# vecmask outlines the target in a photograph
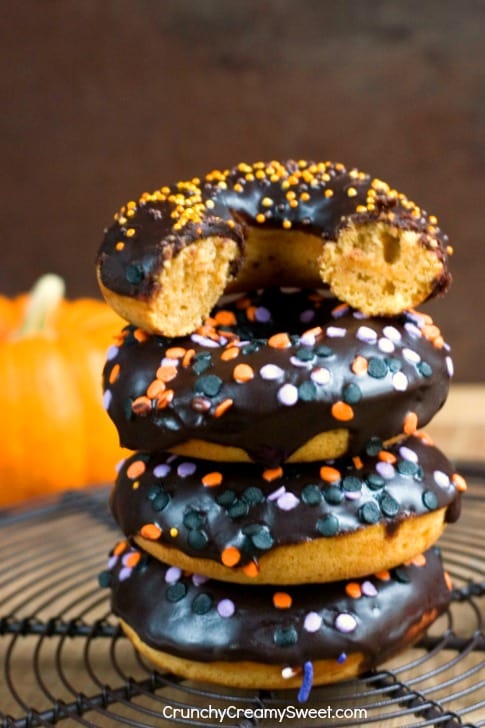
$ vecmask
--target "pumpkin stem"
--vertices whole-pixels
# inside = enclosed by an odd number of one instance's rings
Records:
[[[40,277],[32,288],[29,295],[29,299],[22,324],[16,333],[15,339],[43,331],[47,329],[52,315],[63,298],[65,291],[65,284],[62,278],[55,274],[48,273]]]

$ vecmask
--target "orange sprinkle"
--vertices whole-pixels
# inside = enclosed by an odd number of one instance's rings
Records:
[[[148,415],[148,414],[151,409],[151,402],[149,398],[145,396],[141,396],[136,398],[133,402],[131,406],[133,413],[137,415],[144,416]]]
[[[228,310],[220,310],[215,314],[214,318],[218,325],[229,326],[235,325],[237,322],[236,318],[233,312]]]
[[[120,372],[121,368],[119,364],[115,364],[112,369],[109,375],[109,383],[112,384],[118,379]]]
[[[444,579],[448,589],[451,591],[453,590],[453,585],[452,580],[448,572],[446,571],[444,571]]]
[[[390,572],[387,570],[383,570],[376,573],[375,572],[375,577],[382,581],[389,581],[391,577]]]
[[[292,598],[289,593],[283,592],[275,592],[273,595],[273,604],[276,608],[281,609],[287,609],[291,607],[292,603]]]
[[[348,582],[345,587],[345,593],[352,598],[357,599],[362,596],[361,585],[357,582]]]
[[[260,571],[259,566],[256,562],[252,561],[253,562],[250,562],[242,568],[243,573],[247,576],[251,578],[254,578],[258,576],[259,572]]]
[[[129,554],[128,553],[124,560],[124,565],[132,568],[136,566],[140,560],[141,556],[140,552],[133,552]]]
[[[115,546],[113,550],[113,555],[119,556],[120,555],[125,551],[128,546],[128,542],[125,540],[118,542]]]
[[[433,340],[433,344],[436,348],[440,349],[444,347],[445,343],[443,336],[438,336]]]
[[[146,463],[141,460],[134,460],[129,466],[126,471],[128,478],[134,480],[141,476],[145,472],[146,468]]]
[[[207,487],[212,487],[220,485],[222,483],[223,477],[221,473],[216,471],[208,473],[202,478],[202,484]]]
[[[322,466],[320,469],[320,477],[326,482],[332,483],[341,480],[341,474],[339,470],[330,466]]]
[[[176,377],[177,373],[177,367],[170,365],[161,365],[157,370],[156,375],[157,379],[159,379],[164,382],[170,381]]]
[[[192,361],[194,356],[195,356],[195,350],[193,349],[187,349],[183,357],[182,362],[182,366],[185,367],[189,366]]]
[[[156,405],[157,409],[163,409],[173,400],[174,394],[174,390],[170,389],[166,389],[159,394],[156,401]]]
[[[229,346],[231,347],[225,349],[221,354],[220,358],[224,361],[229,361],[233,359],[238,357],[240,352],[239,348],[235,346]]]
[[[262,474],[263,479],[267,481],[267,482],[271,482],[276,479],[282,477],[283,473],[283,467],[277,467],[275,468],[265,469]]]
[[[354,456],[352,459],[354,466],[356,469],[360,469],[364,468],[362,459],[358,456]]]
[[[454,484],[456,488],[459,492],[465,492],[467,489],[467,483],[465,479],[460,474],[456,473],[454,473],[451,477],[451,479]]]
[[[241,310],[245,309],[249,306],[251,302],[251,298],[242,298],[236,301],[236,308],[240,309]]]
[[[411,563],[416,566],[421,567],[425,566],[426,564],[426,556],[423,554],[418,554],[418,555],[412,558],[410,563]]]
[[[122,241],[118,241],[115,246],[115,249],[118,251],[120,251],[124,249],[125,245],[126,244]]]
[[[161,528],[157,524],[153,523],[150,523],[143,525],[140,531],[140,535],[144,538],[151,540],[157,540],[161,536],[162,532]]]
[[[241,556],[240,552],[238,548],[234,546],[228,546],[222,551],[221,556],[221,560],[224,565],[228,567],[232,567],[236,565],[240,560]]]
[[[381,450],[378,454],[378,459],[381,461],[392,464],[396,462],[397,458],[394,454],[390,452],[385,450]]]
[[[142,343],[148,339],[149,338],[149,334],[145,331],[140,328],[137,328],[133,333],[134,338],[139,342]]]
[[[416,432],[418,424],[418,420],[417,416],[415,412],[408,412],[404,419],[403,426],[403,432],[408,435],[412,435]]]
[[[219,403],[216,407],[214,411],[214,417],[220,417],[233,406],[234,402],[231,398],[226,398]]]
[[[254,322],[256,317],[256,307],[254,306],[248,306],[246,309],[246,316],[249,321]]]
[[[165,390],[166,386],[164,382],[158,379],[154,379],[150,384],[147,389],[146,394],[150,399],[155,399]]]
[[[173,359],[182,359],[186,353],[186,349],[182,347],[170,347],[170,348],[166,350],[165,355],[167,357]]]
[[[422,327],[421,331],[424,337],[428,340],[433,341],[441,335],[440,329],[435,324],[427,323]]]
[[[233,371],[233,378],[236,382],[240,383],[244,383],[249,381],[254,378],[254,371],[250,365],[243,363],[241,363],[236,365]]]
[[[346,403],[342,401],[337,401],[332,405],[331,412],[333,417],[338,420],[343,421],[348,421],[353,419],[354,413],[352,407]]]
[[[358,375],[362,375],[367,373],[368,367],[368,362],[366,358],[358,354],[354,359],[351,365],[351,369],[354,374]]]
[[[321,335],[322,333],[322,328],[318,326],[307,330],[303,333],[303,337],[313,337],[311,336],[317,337]]]
[[[282,349],[290,347],[291,343],[288,334],[284,333],[278,333],[271,336],[268,340],[268,345],[273,348]]]
[[[344,313],[346,312],[348,308],[348,304],[344,303],[342,303],[333,308],[332,310],[332,314],[338,316],[339,313]]]

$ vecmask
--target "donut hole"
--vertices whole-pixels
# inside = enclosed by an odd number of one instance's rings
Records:
[[[424,247],[420,233],[409,230],[403,230],[384,222],[380,221],[359,225],[351,224],[341,230],[336,240],[325,243],[320,259],[320,273],[323,279],[330,287],[335,296],[368,315],[395,315],[406,309],[416,306],[431,295],[436,282],[443,273],[443,264],[433,251]]]

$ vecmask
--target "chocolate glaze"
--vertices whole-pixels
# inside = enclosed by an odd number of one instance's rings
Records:
[[[402,432],[406,415],[415,412],[419,428],[424,426],[444,403],[448,392],[451,370],[449,348],[437,334],[437,328],[417,314],[409,312],[390,318],[367,318],[334,300],[310,291],[267,289],[215,307],[211,326],[203,326],[196,334],[175,339],[146,335],[130,326],[124,329],[120,345],[110,349],[103,375],[105,405],[118,430],[121,444],[133,450],[166,450],[193,438],[241,448],[256,462],[271,466],[284,462],[290,454],[320,432],[342,428],[350,431],[350,453],[359,454],[373,435],[385,440]],[[171,359],[177,374],[166,383],[171,399],[160,408],[156,399],[145,396],[161,364],[174,347],[191,352],[191,361]],[[254,376],[247,381],[235,381],[234,369],[238,364],[248,364]],[[281,332],[290,334],[286,349],[267,345],[270,336]],[[343,401],[353,417],[344,421],[334,414],[333,404]],[[238,358],[226,359],[227,348],[238,349]],[[233,326],[216,321],[228,321],[221,311],[235,317]],[[218,406],[223,402],[229,405],[221,417]],[[356,356],[363,366],[354,371]],[[435,338],[430,341],[429,330]]]
[[[345,593],[347,582],[280,588],[261,586],[251,588],[192,577],[159,562],[126,544],[116,548],[108,563],[108,569],[100,575],[100,583],[111,588],[113,611],[136,631],[142,641],[154,648],[182,657],[199,661],[223,660],[227,661],[252,660],[266,664],[301,665],[307,661],[321,659],[342,659],[354,652],[363,652],[366,668],[370,668],[413,640],[410,635],[425,613],[435,616],[445,610],[450,600],[450,592],[444,577],[440,556],[435,548],[425,553],[426,565],[411,564],[394,569],[387,580],[373,576],[352,581],[359,586],[360,595],[357,599]],[[275,592],[284,591],[292,602],[288,608],[277,608],[274,604]]]
[[[449,521],[458,520],[461,498],[452,480],[454,468],[439,450],[417,437],[410,437],[394,445],[379,449],[378,443],[373,443],[372,455],[362,456],[362,466],[357,468],[350,457],[334,461],[331,466],[341,474],[330,482],[320,468],[327,463],[285,465],[279,475],[254,465],[209,462],[159,453],[151,455],[136,454],[126,460],[120,470],[110,501],[113,516],[126,536],[135,537],[146,524],[156,524],[161,531],[157,540],[167,543],[192,556],[220,561],[223,550],[234,545],[240,552],[242,565],[281,545],[297,544],[312,539],[333,536],[358,530],[372,523],[384,523],[390,536],[404,519],[446,507]],[[221,485],[206,487],[204,477],[215,470],[221,477]],[[382,455],[396,458],[392,464],[384,461]]]
[[[434,219],[403,195],[381,181],[355,169],[347,170],[341,163],[288,160],[284,162],[241,164],[230,170],[210,172],[203,180],[197,179],[161,188],[125,205],[115,217],[115,223],[107,230],[97,258],[100,278],[105,287],[121,295],[145,299],[157,290],[159,275],[166,260],[175,256],[187,245],[209,236],[221,236],[237,241],[243,257],[247,226],[257,225],[274,228],[303,230],[327,240],[335,240],[340,229],[352,223],[363,224],[373,221],[384,221],[396,228],[418,232],[423,247],[432,249],[443,264],[443,272],[435,282],[431,295],[446,291],[451,281],[447,268],[447,238],[436,225]],[[232,273],[237,273],[238,260]]]

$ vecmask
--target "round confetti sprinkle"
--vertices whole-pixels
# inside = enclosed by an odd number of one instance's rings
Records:
[[[358,403],[362,398],[362,391],[358,385],[354,383],[348,383],[343,387],[342,392],[342,398],[344,402],[350,405]]]
[[[376,465],[376,472],[384,478],[389,480],[395,478],[395,469],[392,464],[387,462],[379,461]]]
[[[357,339],[366,343],[373,344],[377,343],[377,335],[376,331],[369,327],[365,326],[360,326],[357,331],[355,335]]]
[[[372,501],[368,501],[360,507],[359,512],[359,517],[362,522],[369,524],[374,524],[378,522],[381,517],[381,513],[379,508],[376,503]]]
[[[361,490],[363,483],[361,479],[355,476],[345,476],[342,481],[342,486],[344,490],[349,491],[354,491],[356,492]]]
[[[397,391],[406,391],[408,387],[408,379],[406,375],[401,371],[397,371],[399,372],[394,373],[392,379],[393,388]]]
[[[409,477],[413,477],[418,471],[418,465],[414,462],[410,460],[403,460],[398,463],[397,468],[399,474]]]
[[[287,627],[283,627],[275,629],[273,635],[273,639],[276,644],[281,647],[290,646],[296,644],[298,640],[298,636],[297,632],[295,628],[291,626]]]
[[[324,489],[323,494],[326,502],[331,505],[337,505],[341,503],[344,499],[344,495],[340,487],[334,485],[330,485]]]
[[[356,629],[357,625],[357,621],[351,614],[347,613],[341,613],[336,616],[335,622],[335,628],[339,631],[343,633],[348,633],[352,632]]]
[[[192,602],[191,606],[192,610],[195,614],[202,615],[206,614],[211,610],[213,603],[212,597],[206,593],[201,593],[196,596]]]
[[[172,566],[167,569],[165,576],[165,580],[167,584],[172,584],[178,581],[182,576],[182,570],[178,567]]]
[[[222,551],[221,556],[221,560],[224,565],[228,567],[232,567],[237,565],[239,563],[241,556],[240,552],[238,548],[234,546],[228,546]]]
[[[314,401],[317,396],[317,389],[315,384],[311,381],[304,381],[298,388],[298,396],[299,400],[306,402]]]
[[[361,585],[361,590],[363,595],[367,597],[373,597],[377,596],[378,592],[374,584],[368,580],[365,580]]]
[[[194,385],[194,391],[199,394],[207,395],[209,397],[213,397],[219,394],[222,386],[223,382],[218,376],[210,374],[208,375],[200,376],[196,381]]]
[[[326,329],[326,335],[330,338],[342,338],[346,335],[347,331],[347,329],[340,327],[332,326],[328,326]]]
[[[166,597],[168,601],[172,602],[176,602],[181,600],[186,596],[187,590],[187,586],[183,582],[179,581],[172,584],[167,588],[166,593]]]
[[[203,531],[193,529],[195,530],[190,530],[187,536],[187,541],[190,547],[196,550],[202,550],[206,547],[209,540],[207,534]]]
[[[316,369],[312,372],[310,376],[311,380],[317,384],[321,385],[325,385],[329,383],[331,378],[331,375],[329,370],[323,367],[321,367]]]
[[[421,359],[420,355],[415,351],[406,347],[402,349],[402,355],[405,360],[411,363],[417,364]]]
[[[301,494],[301,498],[304,504],[313,506],[317,505],[321,502],[322,498],[322,493],[318,485],[314,484],[308,484],[302,489]]]
[[[384,336],[390,340],[395,343],[400,343],[402,336],[398,329],[393,326],[389,325],[383,328],[383,332]]]
[[[448,475],[444,472],[439,470],[435,470],[433,474],[434,480],[439,487],[446,488],[450,486],[450,479]]]
[[[397,500],[390,494],[384,491],[383,491],[381,495],[380,503],[380,507],[383,514],[388,517],[394,517],[398,514],[400,510],[400,506]]]
[[[243,492],[242,497],[250,505],[254,505],[260,503],[264,501],[264,496],[263,491],[259,488],[255,486],[250,486]]]
[[[250,536],[252,542],[255,547],[260,550],[267,550],[271,548],[274,544],[274,539],[268,526],[261,524],[254,524],[256,527]]]
[[[438,501],[437,497],[434,492],[430,491],[431,490],[427,490],[423,492],[422,499],[423,503],[428,510],[435,510],[438,506]]]
[[[111,404],[112,398],[112,394],[110,390],[105,390],[103,394],[103,406],[105,410],[108,410]]]
[[[280,496],[276,501],[277,505],[281,510],[285,511],[289,511],[295,508],[299,504],[299,500],[292,492],[286,492]]]
[[[219,615],[223,618],[229,618],[233,616],[235,612],[235,605],[233,601],[229,599],[223,599],[217,603],[217,611]]]
[[[157,478],[161,478],[165,477],[170,473],[171,469],[170,465],[169,465],[165,463],[161,463],[163,464],[158,464],[153,470],[153,475]]]
[[[292,603],[292,599],[291,595],[286,592],[275,592],[273,595],[273,605],[278,609],[287,609],[291,607]]]
[[[306,614],[304,621],[303,627],[306,631],[311,633],[315,632],[319,630],[322,624],[322,617],[316,612],[310,612]]]
[[[196,464],[192,462],[182,462],[177,468],[177,475],[182,478],[188,477],[194,474],[196,470]]]
[[[163,510],[167,506],[170,501],[170,497],[168,493],[164,492],[160,492],[152,501],[152,506],[155,511],[159,512]]]
[[[255,320],[261,323],[267,323],[271,321],[272,317],[271,312],[265,307],[261,306],[256,308],[254,314]]]
[[[405,446],[401,446],[399,449],[399,455],[404,459],[415,463],[418,461],[418,457],[415,451]]]
[[[158,525],[154,523],[149,523],[142,526],[140,530],[140,535],[144,538],[151,540],[158,540],[162,533],[162,529]]]
[[[386,362],[382,359],[375,357],[370,357],[368,360],[368,365],[367,372],[369,376],[379,379],[383,378],[387,375],[388,371],[388,366]]]
[[[378,341],[378,346],[379,350],[385,353],[389,354],[394,352],[395,348],[395,346],[393,342],[387,338],[381,337]]]
[[[278,391],[277,395],[278,401],[282,404],[286,406],[292,406],[296,404],[298,400],[298,391],[297,387],[291,384],[287,383],[281,387]]]
[[[352,407],[348,404],[342,401],[337,401],[332,405],[331,409],[331,413],[334,418],[340,421],[349,421],[353,419],[354,413]]]
[[[276,380],[284,376],[284,370],[277,366],[273,364],[267,364],[260,368],[259,373],[262,379],[270,381]]]
[[[333,514],[327,514],[317,520],[316,525],[317,531],[323,536],[327,537],[331,537],[337,534],[339,530],[339,521],[337,517]]]

